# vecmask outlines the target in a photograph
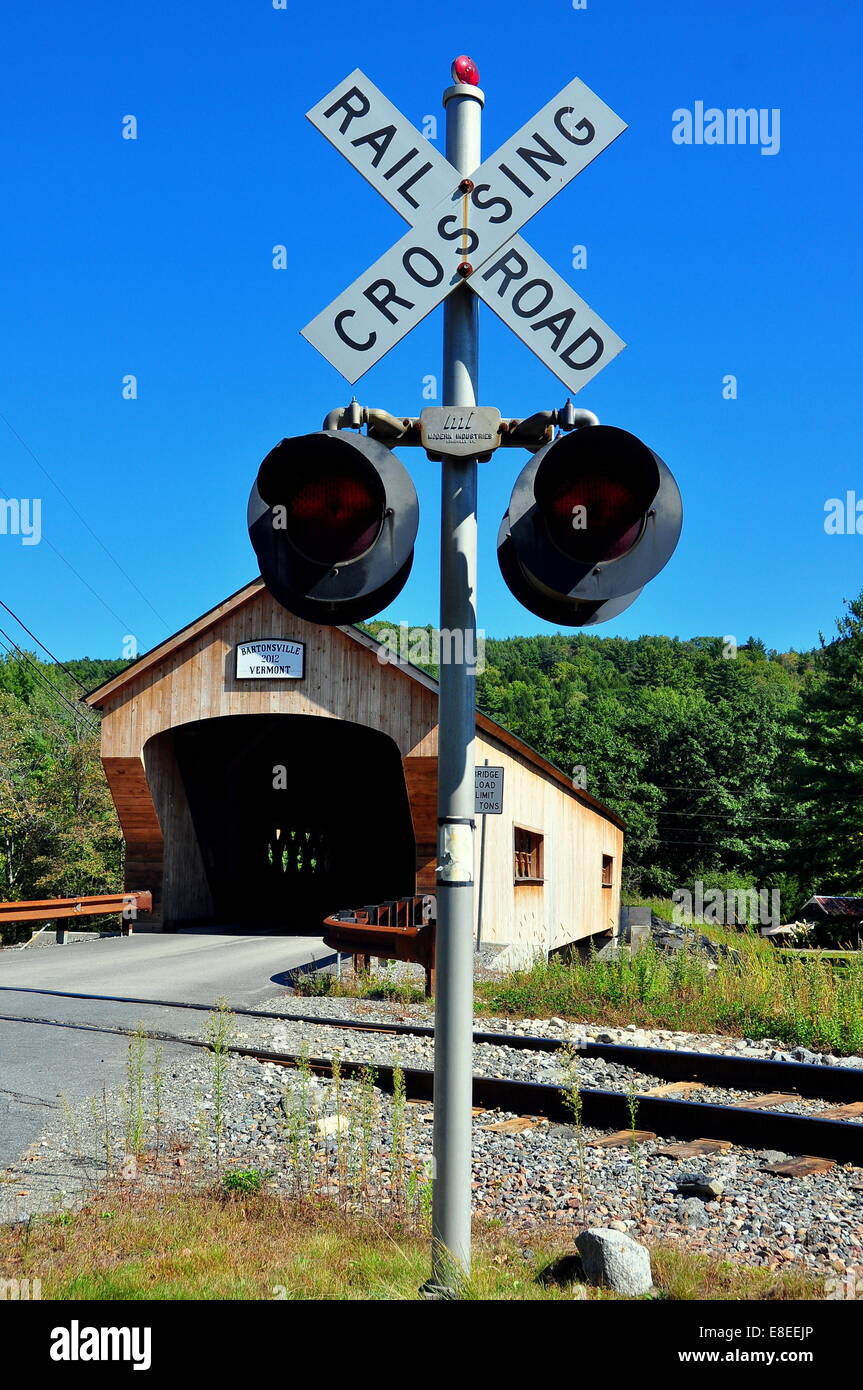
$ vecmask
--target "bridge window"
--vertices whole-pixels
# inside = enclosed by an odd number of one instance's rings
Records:
[[[514,826],[514,883],[539,883],[543,881],[544,873],[544,855],[543,836],[538,832],[522,827]]]
[[[613,885],[613,875],[614,861],[613,856],[604,854],[602,856],[602,887],[609,887]]]

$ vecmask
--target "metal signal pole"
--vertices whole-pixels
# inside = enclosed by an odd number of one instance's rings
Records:
[[[471,1232],[474,868],[476,591],[477,553],[477,459],[444,458],[442,468],[441,597],[441,660],[439,669],[438,844],[432,1242],[433,1284],[447,1290],[470,1270]],[[444,306],[443,403],[446,408],[477,406],[478,362],[478,298],[466,284],[450,294]],[[462,80],[445,91],[447,160],[464,176],[470,176],[481,164],[481,115],[485,97],[478,86]],[[467,58],[453,63],[454,79],[477,72]],[[464,196],[464,226],[468,224],[469,189]]]

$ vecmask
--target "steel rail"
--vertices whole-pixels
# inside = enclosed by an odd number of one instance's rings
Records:
[[[620,1043],[580,1042],[558,1038],[493,1030],[474,1030],[474,1044],[512,1047],[516,1050],[555,1052],[568,1049],[587,1058],[599,1058],[661,1077],[666,1081],[697,1080],[707,1084],[737,1090],[796,1092],[800,1097],[846,1102],[863,1101],[863,1069],[818,1064],[753,1059],[727,1054],[651,1047]],[[266,1019],[359,1032],[434,1039],[434,1026],[419,1023],[377,1022],[246,1008],[227,1004],[228,1011],[242,1017]],[[100,1002],[119,1003],[211,1013],[218,1007],[214,1004],[0,985],[0,993],[23,993]]]
[[[863,1166],[863,1124],[784,1112],[760,1110],[638,1094],[638,1123],[665,1139],[721,1138],[751,1149],[775,1149],[795,1155],[808,1155]],[[551,1083],[472,1076],[472,1096],[474,1107],[543,1117],[554,1123],[571,1124],[572,1119],[564,1089]],[[591,1128],[627,1129],[632,1126],[627,1093],[594,1088],[581,1089],[582,1123]],[[210,1042],[159,1031],[41,1018],[0,1015],[0,1021],[45,1025],[128,1037],[141,1035],[151,1040],[215,1051]],[[332,1075],[332,1059],[231,1044],[225,1049],[229,1054],[296,1069],[302,1064],[318,1075]],[[367,1060],[339,1058],[340,1074],[344,1077],[358,1076],[370,1069],[379,1088],[393,1092],[396,1067]],[[433,1102],[434,1074],[431,1070],[401,1067],[406,1099]]]

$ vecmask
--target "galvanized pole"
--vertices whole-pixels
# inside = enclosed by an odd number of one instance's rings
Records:
[[[441,613],[438,781],[438,863],[433,1164],[433,1284],[450,1290],[470,1268],[474,877],[475,662],[476,658],[477,460],[444,459],[442,467]],[[469,408],[477,404],[478,358],[478,299],[466,284],[451,293],[444,306],[443,405]],[[470,176],[481,163],[481,114],[485,96],[478,87],[460,83],[445,91],[447,158],[460,174]]]

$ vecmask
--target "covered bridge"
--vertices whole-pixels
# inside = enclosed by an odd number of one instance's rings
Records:
[[[353,627],[321,627],[289,615],[256,580],[144,656],[86,698],[103,713],[101,755],[126,844],[126,888],[153,892],[152,930],[181,925],[278,926],[291,933],[318,933],[323,916],[333,911],[435,890],[438,701],[437,682]],[[476,762],[504,768],[502,812],[476,817],[477,928],[484,943],[511,944],[514,958],[612,931],[618,921],[623,830],[621,820],[519,739],[479,713],[476,722]]]

